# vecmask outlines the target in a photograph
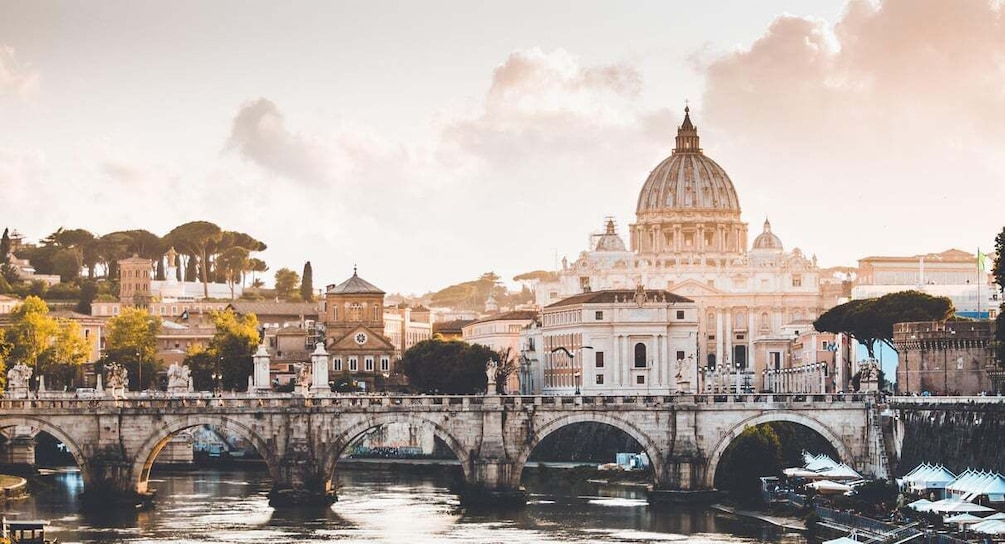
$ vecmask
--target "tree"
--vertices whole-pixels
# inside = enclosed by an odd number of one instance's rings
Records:
[[[716,488],[729,490],[737,493],[743,498],[759,497],[760,476],[781,475],[781,444],[778,436],[773,427],[767,423],[746,428],[724,451],[715,476]]]
[[[917,291],[910,290],[892,293],[876,298],[854,300],[835,307],[822,314],[814,323],[814,328],[819,332],[843,333],[850,336],[866,347],[870,358],[875,358],[875,342],[880,341],[895,349],[893,343],[893,327],[895,323],[927,321],[944,321],[953,315],[954,311],[952,303],[947,297],[936,297]]]
[[[996,256],[992,271],[992,275],[996,284],[999,286],[999,292],[1005,290],[1005,266],[1002,261],[1005,254],[1005,226],[995,239],[995,246]],[[995,323],[995,335],[994,342],[996,359],[999,365],[1005,364],[1005,302],[1003,302],[1000,307]]]
[[[194,221],[178,226],[165,236],[164,242],[198,259],[201,281],[204,287],[204,296],[208,299],[209,267],[208,248],[213,244],[219,241],[222,235],[222,229],[214,223],[203,221]]]
[[[240,282],[244,272],[248,268],[249,260],[249,255],[248,250],[242,247],[231,247],[219,255],[217,264],[231,293],[231,300],[235,299],[235,285]]]
[[[300,283],[300,277],[296,272],[284,267],[276,271],[275,278],[275,287],[278,297],[286,299],[290,298]]]
[[[128,372],[130,387],[137,390],[143,390],[154,384],[159,369],[156,360],[156,335],[160,330],[162,321],[158,316],[152,315],[144,308],[124,308],[120,314],[108,320],[105,335],[106,345],[103,357],[100,361],[102,368],[107,364],[114,362],[124,365]]]
[[[10,262],[11,256],[11,242],[8,229],[6,227],[1,238],[0,236],[0,293],[9,292],[12,284],[18,283],[20,279],[19,273],[16,267]]]
[[[12,362],[22,362],[35,369],[34,377],[45,375],[49,376],[51,385],[69,384],[66,380],[75,375],[80,365],[88,358],[89,346],[78,323],[63,319],[58,320],[49,315],[49,310],[44,301],[35,296],[28,296],[10,315],[10,325],[3,330],[4,345],[8,345],[6,359]]]
[[[250,258],[249,261],[247,271],[252,272],[252,287],[259,287],[261,283],[261,280],[257,278],[256,274],[260,272],[264,272],[268,270],[268,266],[263,260],[256,258]]]
[[[189,365],[193,378],[193,386],[202,388],[208,385],[219,386],[225,390],[246,390],[248,383],[248,377],[253,373],[253,354],[259,342],[258,325],[257,317],[253,314],[238,315],[231,310],[211,312],[211,318],[217,329],[207,349],[191,350],[184,362]],[[212,374],[220,374],[221,378],[215,384],[212,378]],[[209,384],[205,383],[208,375]]]
[[[412,387],[418,391],[426,393],[465,394],[472,394],[486,389],[487,383],[485,368],[488,360],[497,360],[498,354],[488,347],[470,344],[460,341],[444,341],[437,338],[420,342],[408,349],[403,356],[401,366]]]
[[[313,273],[310,261],[306,261],[303,270],[302,280],[300,288],[300,294],[302,299],[307,302],[314,302]]]

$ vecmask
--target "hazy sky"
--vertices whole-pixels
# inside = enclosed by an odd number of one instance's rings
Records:
[[[867,255],[903,255],[957,248],[989,250],[1005,219],[1005,33],[998,4],[974,0],[807,1],[693,1],[319,2],[183,1],[57,2],[0,0],[0,222],[36,241],[62,226],[102,233],[141,227],[162,235],[183,222],[200,219],[254,235],[271,246],[264,256],[272,270],[312,262],[316,287],[345,280],[358,262],[360,275],[389,292],[421,293],[494,271],[505,278],[576,257],[607,216],[615,216],[625,241],[640,189],[650,170],[669,153],[687,99],[705,151],[730,173],[753,237],[767,216],[784,244],[818,256],[821,266],[850,265]]]

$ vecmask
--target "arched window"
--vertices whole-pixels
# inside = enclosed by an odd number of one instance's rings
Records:
[[[634,364],[635,368],[645,368],[647,365],[647,349],[645,344],[640,342],[635,345],[634,350]]]
[[[716,365],[716,355],[713,353],[709,353],[707,356],[707,368],[711,369],[715,369]]]

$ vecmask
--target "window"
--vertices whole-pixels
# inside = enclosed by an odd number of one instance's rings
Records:
[[[595,383],[598,385],[603,385],[604,383],[604,375],[602,374],[597,374],[595,378]]]
[[[602,321],[604,316],[603,311],[596,311],[595,314],[595,320],[600,321]]]
[[[335,357],[333,360],[333,369],[336,371],[341,371],[342,369],[342,361],[341,357]]]
[[[595,367],[598,368],[604,368],[604,352],[596,352],[595,355]]]
[[[713,353],[709,353],[707,356],[707,368],[712,369],[714,369],[716,365],[716,355]]]
[[[332,310],[332,319],[333,321],[338,320],[338,309],[337,305],[333,305]]]
[[[119,313],[119,307],[117,306],[113,306],[112,309],[112,315],[118,315]]]
[[[374,303],[373,310],[373,321],[380,321],[380,310],[379,305],[375,304]]]
[[[685,357],[685,352],[682,350],[678,350],[676,353],[676,360],[680,361],[684,359]]]
[[[774,370],[780,370],[781,366],[781,352],[770,352],[771,365]]]
[[[634,350],[634,368],[645,368],[647,365],[647,352],[646,345],[640,342],[635,345]]]
[[[352,356],[348,358],[349,364],[349,370],[352,372],[356,372],[358,369],[358,361],[357,357],[353,356]]]
[[[365,371],[370,372],[374,371],[374,358],[371,356],[366,356],[364,361],[364,365]]]
[[[802,285],[801,276],[799,275],[793,275],[792,278],[792,286],[795,287],[799,287]]]
[[[685,317],[685,312],[682,310],[677,310],[676,313],[676,319],[681,320],[683,320]]]
[[[636,383],[640,385],[646,384],[645,383],[645,376],[643,375],[640,375],[636,376]]]
[[[380,368],[382,372],[386,372],[389,371],[389,357],[387,356],[382,356],[381,359],[380,364]]]

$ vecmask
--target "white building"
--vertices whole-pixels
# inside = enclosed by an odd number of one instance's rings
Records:
[[[724,170],[701,150],[697,131],[685,108],[685,118],[677,133],[676,146],[671,155],[657,165],[643,184],[638,199],[635,224],[630,226],[631,246],[630,251],[618,235],[613,220],[608,220],[603,234],[571,264],[564,260],[556,281],[538,283],[536,292],[538,304],[544,307],[574,295],[596,291],[633,289],[639,284],[650,290],[665,290],[694,300],[697,304],[699,337],[697,357],[702,365],[717,372],[742,371],[756,376],[753,388],[763,388],[763,370],[781,368],[794,333],[793,324],[812,322],[821,312],[838,302],[833,296],[822,294],[818,263],[798,249],[787,251],[767,220],[751,246],[747,244],[748,223],[741,221],[741,209],[734,185]]]
[[[663,290],[647,290],[640,287],[634,290],[610,290],[578,294],[543,308],[540,327],[527,327],[522,340],[521,361],[522,390],[526,393],[557,394],[668,394],[696,390],[699,368],[697,348],[698,308],[694,301]]]
[[[462,339],[469,344],[478,344],[489,348],[501,354],[509,353],[509,359],[500,363],[517,363],[520,352],[521,342],[521,333],[523,329],[536,321],[538,317],[538,312],[531,310],[518,310],[488,316],[462,326]],[[515,372],[509,375],[505,387],[505,392],[513,392],[518,390],[520,385],[518,376]]]

